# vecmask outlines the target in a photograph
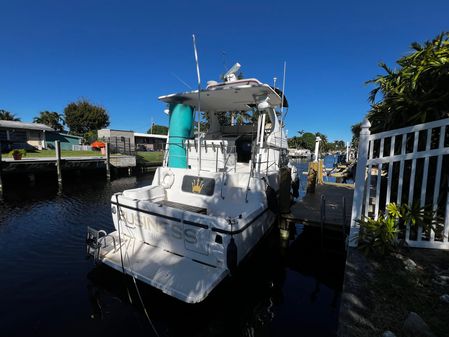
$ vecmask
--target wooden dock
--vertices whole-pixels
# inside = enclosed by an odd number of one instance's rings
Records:
[[[45,168],[49,168],[49,170],[53,170],[59,160],[54,157],[36,157],[34,158],[23,158],[20,160],[15,160],[11,158],[2,158],[3,168],[3,172],[35,172],[39,170],[45,170]],[[103,156],[80,156],[78,157],[62,157],[59,159],[63,169],[77,168],[81,168],[89,166],[104,167],[107,161],[107,158]],[[121,168],[136,167],[136,161],[135,156],[129,156],[121,155],[119,156],[110,156],[110,164],[115,167]]]
[[[122,155],[124,154],[111,155],[109,151],[109,144],[106,144],[106,156],[90,156],[68,157],[62,157],[59,142],[55,141],[55,157],[39,157],[23,158],[19,160],[15,160],[12,158],[3,158],[0,152],[0,199],[2,198],[3,190],[3,179],[2,175],[16,173],[27,174],[32,182],[35,178],[35,174],[45,172],[56,172],[59,185],[62,185],[62,180],[63,176],[62,171],[92,169],[105,168],[107,179],[111,179],[111,167],[116,168],[128,168],[129,174],[132,168],[136,167],[136,155]]]
[[[354,186],[353,184],[327,183],[316,185],[315,193],[308,193],[303,199],[292,206],[290,214],[284,214],[283,218],[290,222],[300,223],[305,225],[317,227],[323,226],[325,229],[342,231],[343,223],[346,228],[350,223]]]

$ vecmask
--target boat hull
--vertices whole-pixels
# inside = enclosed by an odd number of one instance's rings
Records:
[[[174,217],[176,213],[169,211],[150,214],[149,208],[142,209],[132,208],[128,205],[113,203],[111,207],[116,207],[122,215],[124,210],[134,213],[132,227],[126,222],[130,220],[131,214],[117,216],[119,229],[103,238],[98,256],[100,261],[111,267],[134,277],[160,290],[166,294],[187,303],[197,303],[203,301],[210,293],[230,272],[227,259],[227,251],[229,243],[232,237],[237,247],[237,265],[243,260],[271,228],[275,219],[275,214],[265,208],[247,219],[243,219],[239,224],[228,225],[224,228],[220,224],[220,219],[204,216],[198,223],[198,214],[178,213],[179,218]],[[201,234],[198,240],[202,246],[193,245],[192,234],[187,234],[180,240],[180,231],[176,230],[177,239],[170,238],[170,226],[176,226],[180,229],[196,231],[196,235]],[[151,222],[163,226],[155,233],[155,226],[146,227],[138,224],[137,219],[143,224]],[[197,226],[209,220],[207,228]]]

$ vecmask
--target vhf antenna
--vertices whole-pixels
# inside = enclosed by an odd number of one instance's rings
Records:
[[[196,45],[196,39],[194,34],[192,34],[193,43],[195,60],[196,64],[197,77],[198,81],[198,101],[197,108],[198,120],[197,133],[198,143],[197,147],[198,159],[198,175],[200,174],[201,166],[201,154],[200,149],[201,151],[200,136],[200,115],[201,107],[200,100],[201,82],[199,66],[198,55]]]
[[[281,114],[283,114],[284,104],[285,87],[286,75],[286,61],[284,61],[283,79],[282,95],[281,100]],[[288,112],[288,109],[287,111],[283,117],[282,116],[282,120],[283,122]]]

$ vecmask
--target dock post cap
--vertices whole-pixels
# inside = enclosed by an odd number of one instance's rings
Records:
[[[370,128],[371,126],[371,124],[367,118],[364,118],[363,122],[362,120],[361,128]]]

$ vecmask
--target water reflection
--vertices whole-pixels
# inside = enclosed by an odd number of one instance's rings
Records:
[[[83,176],[65,177],[62,192],[58,195],[57,181],[37,176],[33,187],[20,178],[14,186],[11,180],[5,190],[5,199],[0,205],[0,298],[1,336],[60,336],[99,335],[120,336],[124,335],[143,336],[154,335],[146,319],[130,278],[104,266],[94,266],[91,260],[85,260],[85,235],[87,226],[113,231],[109,200],[112,193],[145,185],[151,182],[151,175],[120,178],[108,183],[103,175],[89,177]],[[145,304],[160,336],[335,336],[339,297],[341,287],[344,258],[341,241],[326,234],[322,249],[319,232],[298,225],[294,230],[296,239],[287,243],[280,241],[278,233],[272,232],[234,277],[226,280],[202,303],[194,305],[183,303],[139,282],[139,287]],[[306,169],[299,167],[299,173]]]
[[[194,305],[182,303],[142,283],[138,282],[143,299],[160,335],[167,336],[328,336],[335,336],[339,300],[342,281],[343,253],[331,258],[324,250],[311,248],[318,232],[301,229],[301,234],[286,248],[281,247],[279,235],[275,230],[245,263],[236,276],[226,280],[202,303]],[[136,295],[132,279],[101,265],[88,274],[89,284],[88,290],[92,314],[97,320],[110,321],[114,311],[126,303],[142,314],[142,308]],[[131,296],[131,305],[128,296],[128,290]],[[146,323],[148,332],[150,327]]]

